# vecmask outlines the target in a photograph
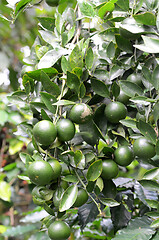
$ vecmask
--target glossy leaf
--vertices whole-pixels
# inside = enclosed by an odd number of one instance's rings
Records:
[[[139,181],[142,186],[147,189],[151,191],[159,191],[159,184],[154,180],[150,180],[144,179]]]
[[[159,228],[159,219],[158,219],[154,221],[153,221],[150,226],[153,228],[157,228],[155,229]]]
[[[50,78],[52,78],[58,74],[58,71],[54,68],[45,68],[37,70],[27,72],[26,74],[30,77],[37,80],[38,81],[40,81],[40,78],[41,70],[47,74]]]
[[[137,94],[139,95],[143,95],[143,90],[137,85],[136,84],[129,81],[124,80],[120,80],[122,81],[119,81],[119,84],[121,88],[125,94],[131,97],[133,97]]]
[[[16,15],[25,8],[26,5],[30,2],[32,1],[30,0],[22,0],[16,4],[15,12],[15,16]]]
[[[3,126],[8,120],[9,115],[8,114],[5,110],[1,109],[0,110],[0,125],[2,125]]]
[[[57,102],[56,98],[52,95],[48,93],[44,92],[41,92],[41,94],[40,92],[41,98],[44,103],[48,109],[51,113],[55,114],[56,110],[56,107],[52,105],[53,103]]]
[[[126,119],[118,121],[124,125],[124,126],[129,127],[133,129],[137,129],[136,123],[137,122],[132,119]]]
[[[146,13],[141,13],[133,16],[136,21],[141,24],[146,25],[150,25],[155,26],[156,24],[156,17],[153,13],[149,12],[144,12]]]
[[[100,196],[100,199],[101,203],[109,207],[113,207],[118,206],[121,204],[116,201],[116,200],[109,198],[101,198]]]
[[[9,185],[10,184],[4,181],[0,181],[0,199],[2,199],[2,200],[10,202],[11,198],[11,186]]]
[[[93,201],[87,204],[85,204],[78,209],[79,223],[81,227],[81,229],[85,229],[83,228],[85,227],[87,223],[92,222],[94,221],[99,213],[98,209],[95,203]]]
[[[87,49],[85,57],[85,62],[88,69],[91,69],[93,64],[94,57],[92,48],[91,47]]]
[[[79,3],[79,7],[82,14],[87,17],[94,17],[95,16],[95,12],[93,8],[87,1],[83,0],[80,2]]]
[[[133,240],[138,239],[147,240],[151,238],[155,232],[150,226],[151,222],[151,221],[148,217],[144,216],[142,217],[138,217],[134,219],[131,220],[126,228],[123,229],[118,231],[116,235],[112,240],[128,240],[126,239]]]
[[[76,45],[72,51],[69,57],[68,62],[69,66],[71,70],[76,67],[84,68],[83,67],[83,58],[82,53],[78,45]]]
[[[159,67],[157,64],[157,66],[154,70],[152,74],[151,82],[157,91],[158,89],[159,91]]]
[[[125,11],[129,11],[129,0],[118,0],[116,4],[122,9]]]
[[[147,204],[152,208],[156,208],[157,210],[158,206],[158,201],[154,200],[146,199]]]
[[[133,51],[133,47],[131,42],[127,39],[122,37],[121,35],[117,34],[115,36],[116,42],[119,48],[123,51],[127,52],[128,53],[132,53]]]
[[[98,12],[99,18],[100,16],[103,20],[104,16],[108,13],[106,12],[112,12],[113,11],[115,7],[114,2],[113,4],[110,0],[110,2],[108,2],[101,7]]]
[[[67,100],[60,100],[56,102],[52,105],[63,106],[72,105],[77,104],[75,102]]]
[[[111,59],[113,59],[115,55],[115,45],[112,41],[108,44],[107,49],[107,56]]]
[[[93,89],[95,92],[96,93],[101,96],[104,97],[105,97],[109,98],[109,93],[107,85],[103,82],[97,79],[93,78],[91,80],[91,85]]]
[[[97,160],[95,161],[90,165],[88,169],[87,176],[88,181],[94,181],[101,175],[102,171],[102,160]]]
[[[55,26],[55,18],[47,17],[38,17],[37,19],[39,20],[40,24],[44,29],[48,29],[49,31],[53,31]]]
[[[134,45],[134,47],[135,47],[142,51],[149,53],[159,53],[159,39],[153,38],[152,37],[142,36],[144,43],[145,44],[138,45]]]
[[[138,120],[140,121],[136,123],[137,127],[144,136],[148,139],[154,144],[156,144],[157,137],[156,133],[154,129],[151,125],[147,123],[142,121],[143,120]]]
[[[47,68],[49,68],[53,66],[61,57],[66,51],[65,49],[57,49],[59,50],[54,49],[53,50],[49,50],[40,60],[38,64],[38,69]]]
[[[41,74],[40,79],[42,83],[44,90],[49,93],[53,95],[58,96],[60,94],[60,90],[58,86],[58,85],[51,81],[47,74],[45,72],[41,71]]]
[[[67,71],[67,82],[66,82],[68,87],[72,90],[73,90],[77,93],[79,93],[80,83],[80,81],[78,77],[74,73]]]
[[[76,184],[75,185],[71,185],[71,186],[67,188],[62,197],[59,208],[59,211],[62,212],[69,209],[74,203],[76,200],[78,192],[78,188]]]

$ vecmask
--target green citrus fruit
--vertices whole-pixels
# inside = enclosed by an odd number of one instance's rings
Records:
[[[71,232],[70,228],[68,224],[62,221],[58,220],[59,221],[55,221],[49,226],[48,231],[48,233],[49,237],[53,240],[65,240],[70,236]]]
[[[73,207],[79,207],[86,203],[88,199],[88,195],[86,191],[83,189],[81,187],[78,191],[78,193],[75,203],[74,202]]]
[[[61,165],[57,159],[49,159],[48,162],[51,166],[53,170],[53,174],[54,172],[52,180],[54,180],[58,178],[61,174],[62,169]]]
[[[117,98],[117,102],[118,101],[126,105],[129,101],[130,97],[129,96],[125,94],[125,92],[120,89],[120,92]]]
[[[31,155],[33,155],[33,153],[35,149],[32,142],[29,142],[27,146],[27,152]]]
[[[119,102],[115,101],[117,102],[111,102],[106,106],[105,111],[105,115],[108,121],[112,123],[118,123],[120,120],[125,119],[127,113],[127,109],[123,103]]]
[[[117,192],[116,186],[112,180],[104,180],[104,187],[102,192],[106,198],[113,198],[113,200],[116,196]]]
[[[79,104],[75,104],[71,109],[69,113],[69,116],[72,121],[77,124],[82,124],[88,122],[92,119],[93,115],[93,111],[92,111],[91,107],[84,103],[77,103]]]
[[[67,119],[60,119],[57,123],[56,127],[57,131],[57,135],[59,140],[62,141],[68,141],[72,139],[74,137],[75,133],[75,126],[73,122],[71,120]]]
[[[142,80],[142,76],[140,74],[134,73],[130,75],[129,75],[126,80],[127,80],[138,85],[138,86],[143,87]]]
[[[48,5],[52,7],[54,7],[58,6],[59,2],[59,0],[45,0]]]
[[[45,120],[41,120],[43,121],[39,121],[34,127],[33,130],[33,134],[36,140],[41,144],[45,146],[47,146],[53,143],[55,139],[57,134],[56,129],[54,125],[51,121]]]
[[[111,179],[116,177],[118,173],[119,169],[118,170],[118,165],[112,160],[110,159],[106,159],[108,160],[103,160],[102,163],[102,172],[101,177],[104,179]]]
[[[114,159],[117,164],[121,166],[127,166],[132,162],[134,158],[134,154],[132,150],[129,146],[122,146],[118,147],[114,152],[114,155],[115,159]]]
[[[42,185],[46,185],[50,183],[54,175],[53,170],[51,166],[48,162],[41,160],[37,161],[35,161],[30,164],[28,168],[28,175],[30,179],[34,184],[44,186]]]
[[[139,157],[144,159],[148,159],[153,157],[154,155],[155,157],[155,147],[148,139],[144,137],[139,137],[141,138],[136,139],[133,145],[134,154]]]

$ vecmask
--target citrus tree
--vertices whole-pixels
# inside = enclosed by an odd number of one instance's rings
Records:
[[[158,79],[159,73],[158,58],[159,48],[158,1],[105,0],[37,1],[25,0],[17,1],[13,4],[7,0],[12,10],[12,18],[8,20],[1,16],[1,20],[14,22],[22,11],[29,11],[31,7],[44,8],[49,6],[55,10],[53,17],[44,16],[38,17],[38,35],[31,49],[30,56],[22,60],[24,64],[31,67],[30,71],[23,69],[22,74],[22,86],[9,97],[10,101],[14,102],[22,113],[30,114],[32,118],[28,121],[22,122],[19,127],[30,139],[26,152],[21,152],[20,157],[26,168],[25,172],[19,177],[28,181],[32,187],[33,202],[43,208],[48,215],[42,221],[41,229],[52,239],[108,239],[130,239],[157,240],[159,236],[158,230],[159,224],[158,201],[159,160],[158,123],[159,115],[158,92],[159,88]],[[6,231],[3,236],[8,236]]]

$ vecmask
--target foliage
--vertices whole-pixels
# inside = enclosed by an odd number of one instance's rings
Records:
[[[144,240],[157,239],[159,222],[158,205],[158,168],[159,164],[158,135],[158,92],[159,88],[158,79],[159,72],[158,59],[159,48],[158,1],[139,0],[141,1],[121,0],[78,0],[66,1],[60,0],[58,6],[52,8],[53,16],[41,16],[37,18],[38,24],[38,34],[30,50],[30,55],[22,60],[25,66],[21,75],[23,81],[7,99],[17,106],[21,115],[31,117],[23,119],[16,133],[19,138],[24,136],[31,140],[35,149],[32,154],[25,152],[19,155],[25,167],[23,173],[19,178],[27,180],[29,185],[33,184],[28,177],[27,170],[32,162],[42,160],[57,159],[62,167],[61,175],[57,181],[53,181],[44,188],[39,189],[38,196],[33,197],[34,203],[41,206],[48,215],[41,219],[41,230],[45,231],[44,236],[47,236],[47,230],[52,222],[58,219],[65,221],[72,227],[72,234],[69,239],[83,239],[87,237],[91,239],[140,239]],[[68,141],[60,141],[57,136],[55,141],[47,146],[41,145],[35,137],[33,129],[36,122],[43,120],[51,121],[56,125],[59,119],[67,119],[73,106],[79,103],[84,103],[89,106],[93,113],[92,119],[83,124],[75,121],[76,135]],[[104,197],[105,187],[104,178],[101,174],[103,169],[101,161],[114,160],[114,153],[120,146],[128,146],[133,149],[134,141],[144,136],[155,149],[155,156],[147,159],[137,155],[129,166],[119,166],[119,174],[113,179],[116,194],[110,198]],[[29,0],[11,1],[7,0],[10,6],[4,6],[8,11],[8,16],[0,15],[1,24],[16,23],[25,12],[35,8],[46,7],[45,2]],[[105,114],[105,110],[109,103],[119,101],[120,90],[127,95],[128,101],[122,104],[127,113],[117,121],[109,121],[113,118],[113,108],[109,111],[110,117]],[[80,188],[84,189],[89,197],[88,201],[79,208],[73,208]],[[8,117],[8,113],[2,109],[1,125],[6,124]],[[141,85],[132,81],[132,74],[141,80]],[[31,225],[27,225],[22,232],[33,231]],[[52,204],[56,192],[59,204]],[[9,228],[2,234],[9,237]],[[66,188],[61,187],[64,181]],[[48,199],[43,198],[46,194],[46,190]],[[26,67],[31,67],[29,72]]]

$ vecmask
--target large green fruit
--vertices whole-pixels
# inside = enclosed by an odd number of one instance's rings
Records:
[[[138,86],[143,87],[142,80],[142,76],[141,75],[137,73],[132,73],[134,74],[129,75],[127,79],[125,80],[127,80],[138,85]]]
[[[92,119],[93,115],[93,111],[92,111],[91,107],[84,103],[77,103],[79,104],[75,104],[71,109],[69,113],[69,116],[72,121],[77,124],[82,124],[88,122]]]
[[[78,193],[75,203],[74,202],[73,207],[79,207],[86,203],[88,199],[88,195],[86,191],[83,189],[81,187],[78,191]]]
[[[75,133],[75,126],[73,122],[71,120],[67,119],[60,119],[57,123],[56,127],[57,131],[57,135],[59,140],[62,141],[68,141],[72,139],[74,137]]]
[[[55,221],[49,226],[48,231],[48,233],[49,237],[53,240],[65,240],[70,236],[71,232],[70,228],[68,224],[62,221],[58,220],[59,221]]]
[[[41,186],[49,184],[53,178],[54,175],[53,170],[51,166],[48,162],[42,160],[38,160],[31,163],[28,168],[28,175],[30,179],[33,183],[37,185],[41,185]]]
[[[117,102],[118,101],[126,105],[129,101],[130,97],[129,96],[125,94],[125,92],[120,89],[120,92],[117,98]]]
[[[116,177],[118,173],[119,169],[118,170],[118,165],[112,160],[110,159],[106,159],[108,160],[103,160],[102,163],[102,172],[101,177],[104,179],[112,179]]]
[[[41,144],[45,146],[47,146],[53,143],[56,137],[57,133],[56,129],[54,125],[51,121],[46,120],[42,120],[37,123],[36,124],[33,129],[33,134],[36,140]]]
[[[105,115],[108,121],[112,123],[118,123],[120,120],[125,119],[127,113],[127,109],[123,103],[119,102],[115,101],[117,102],[111,102],[106,106],[105,111]]]
[[[121,146],[119,147],[114,151],[114,155],[115,159],[114,159],[117,164],[121,166],[127,166],[132,162],[134,158],[134,154],[132,149],[128,146]]]
[[[140,158],[145,159],[149,159],[155,156],[155,147],[148,139],[144,137],[139,137],[141,138],[136,139],[133,145],[134,154]]]

